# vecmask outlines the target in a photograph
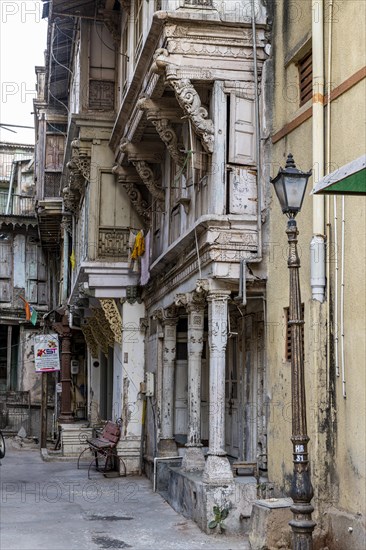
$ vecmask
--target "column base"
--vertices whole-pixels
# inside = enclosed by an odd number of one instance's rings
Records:
[[[205,465],[205,468],[203,473],[202,480],[204,483],[208,483],[214,485],[221,485],[235,482],[234,481],[233,472],[229,461],[226,456],[208,455]]]
[[[158,456],[161,457],[165,457],[178,456],[177,445],[174,439],[161,439],[158,444]]]
[[[203,471],[205,467],[205,460],[203,452],[202,447],[195,447],[186,447],[184,456],[182,462],[182,469],[188,472],[199,471]]]

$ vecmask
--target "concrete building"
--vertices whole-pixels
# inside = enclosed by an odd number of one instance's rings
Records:
[[[45,259],[39,240],[37,219],[35,214],[34,147],[29,145],[22,145],[2,142],[0,146],[0,329],[1,342],[0,349],[0,378],[1,428],[16,434],[23,425],[28,435],[39,436],[40,418],[41,388],[40,379],[35,372],[32,351],[33,335],[38,333],[40,329],[39,318],[35,325],[26,319],[24,299],[41,315],[47,311],[48,297],[48,289]]]
[[[37,208],[42,243],[51,252],[54,246],[60,250],[49,264],[55,293],[50,316],[65,345],[65,356],[83,366],[83,383],[87,388],[85,416],[89,424],[73,422],[80,416],[72,390],[81,384],[73,381],[69,363],[62,374],[61,436],[64,454],[76,453],[81,448],[80,435],[106,419],[122,417],[123,431],[118,450],[129,474],[143,470],[166,492],[172,505],[192,516],[205,531],[215,506],[231,508],[227,523],[234,532],[243,528],[239,517],[248,517],[257,492],[255,472],[264,477],[267,471],[264,350],[265,322],[264,296],[266,280],[263,243],[268,224],[269,141],[259,137],[268,134],[265,90],[269,29],[263,4],[191,1],[143,2],[84,2],[75,6],[70,2],[57,0],[44,4],[49,28],[45,70],[37,67],[39,96],[35,103],[38,159]],[[248,467],[248,476],[235,477],[230,464],[236,460]],[[72,342],[83,334],[87,348],[76,357]],[[47,180],[57,177],[59,183],[53,195],[45,193]],[[179,465],[183,458],[182,468],[161,470],[162,463]],[[254,419],[253,409],[264,411]]]
[[[291,402],[289,361],[292,353],[287,320],[288,296],[285,226],[269,184],[290,151],[304,172],[313,167],[313,185],[327,173],[361,156],[365,144],[363,50],[345,45],[349,25],[362,44],[365,40],[360,3],[312,2],[301,3],[192,0],[74,2],[55,0],[44,4],[49,27],[45,69],[37,67],[39,96],[35,103],[37,135],[37,213],[42,245],[48,250],[52,298],[49,321],[59,332],[64,346],[60,424],[63,454],[78,454],[84,436],[104,420],[122,418],[123,428],[118,450],[129,475],[144,471],[175,509],[195,519],[207,532],[215,510],[230,510],[225,522],[231,532],[245,531],[256,496],[286,497],[291,479]],[[361,287],[365,237],[351,218],[364,219],[364,201],[348,198],[331,200],[307,197],[299,219],[302,268],[301,279],[305,321],[304,343],[311,462],[315,495],[316,544],[337,548],[360,548],[364,529],[364,416],[357,405],[364,400],[364,291]],[[290,537],[286,519],[281,537],[285,546]],[[49,192],[47,182],[57,181]]]
[[[301,289],[305,323],[304,338],[305,374],[310,457],[314,492],[314,518],[317,523],[314,536],[318,543],[335,550],[349,548],[362,550],[365,544],[365,410],[360,404],[365,402],[365,288],[362,282],[365,263],[365,197],[360,195],[350,196],[309,195],[310,191],[324,176],[335,171],[338,179],[345,177],[343,167],[365,154],[365,3],[318,1],[291,3],[286,7],[284,2],[273,2],[273,50],[270,63],[273,70],[272,177],[276,175],[280,165],[284,166],[288,153],[292,153],[297,166],[305,172],[312,168],[313,174],[301,213],[297,216],[301,254]],[[270,419],[268,425],[268,474],[275,487],[275,496],[288,494],[292,472],[290,366],[291,348],[287,323],[288,291],[287,278],[285,220],[275,196],[270,208],[270,229],[267,295],[267,389],[270,408]],[[365,180],[365,158],[359,178]],[[347,32],[352,27],[352,42]]]

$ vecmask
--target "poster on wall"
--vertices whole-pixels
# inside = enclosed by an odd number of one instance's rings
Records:
[[[34,336],[34,345],[35,367],[35,372],[52,372],[60,370],[59,351],[59,342],[57,334],[44,334]]]

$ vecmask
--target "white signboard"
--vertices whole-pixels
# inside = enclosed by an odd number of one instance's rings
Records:
[[[45,334],[43,335],[38,335],[34,336],[34,345],[35,367],[36,372],[52,372],[60,370],[59,351],[59,342],[57,334]]]

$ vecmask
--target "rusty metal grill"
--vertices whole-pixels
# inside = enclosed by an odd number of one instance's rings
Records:
[[[60,193],[61,173],[57,172],[46,172],[44,179],[44,198],[56,197],[60,197],[61,195]]]

